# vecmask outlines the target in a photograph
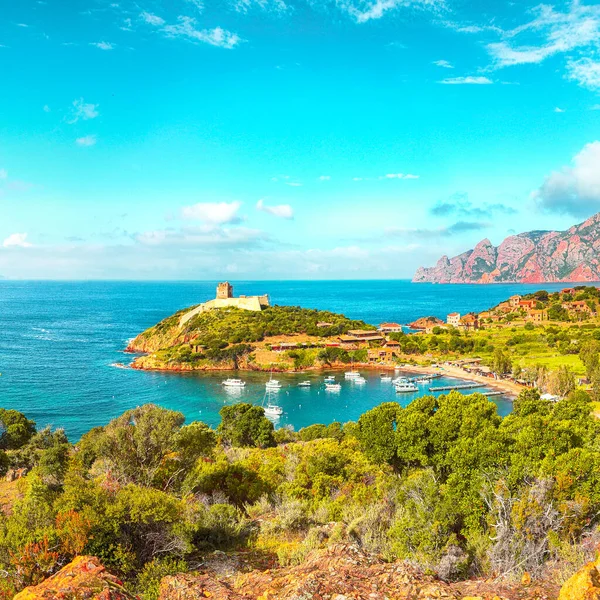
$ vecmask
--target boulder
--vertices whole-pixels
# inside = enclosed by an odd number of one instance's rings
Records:
[[[15,596],[13,600],[134,600],[135,598],[124,589],[121,582],[117,578],[106,571],[97,558],[85,556],[75,557],[75,559],[56,573],[38,585],[26,588]]]
[[[564,583],[560,591],[559,600],[600,600],[600,558],[595,562],[591,562],[587,564]]]

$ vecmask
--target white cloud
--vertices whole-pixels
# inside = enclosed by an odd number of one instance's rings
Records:
[[[29,28],[29,25],[24,23],[18,23],[17,26],[23,28]]]
[[[331,179],[331,176],[327,175],[323,175],[319,177],[320,182],[321,181],[327,181]]]
[[[121,30],[126,31],[132,31],[133,27],[132,19],[131,18],[128,18],[124,19],[123,24],[120,28]]]
[[[97,143],[97,139],[95,135],[86,135],[88,136],[81,137],[76,139],[76,144],[80,146],[87,147],[93,146]]]
[[[439,10],[444,8],[445,4],[444,0],[336,0],[336,6],[350,15],[358,23],[363,23],[383,17],[385,13],[403,7],[418,8],[434,10]]]
[[[189,206],[183,208],[181,212],[183,218],[189,220],[198,220],[208,224],[217,225],[240,222],[241,220],[238,214],[241,204],[238,200],[230,203],[223,202],[217,203],[199,203]]]
[[[265,212],[277,217],[287,219],[294,219],[294,213],[293,209],[290,205],[286,204],[272,206],[268,206],[264,204],[264,202],[261,198],[257,203],[256,208],[257,210]]]
[[[165,24],[165,20],[159,16],[154,14],[143,11],[140,15],[140,18],[150,25],[161,26]]]
[[[284,0],[231,0],[236,11],[245,13],[254,8],[258,8],[265,11],[278,12],[282,12],[287,11],[288,7]]]
[[[380,176],[379,179],[418,179],[420,175],[408,174],[399,173],[395,174],[387,174],[383,176]]]
[[[111,43],[104,41],[100,41],[102,42],[90,43],[90,45],[91,45],[105,51],[112,50],[114,49],[114,45]]]
[[[482,85],[493,84],[493,81],[486,77],[482,76],[468,76],[464,77],[446,78],[438,83],[449,85],[460,85],[467,84]]]
[[[532,197],[539,209],[546,212],[564,213],[579,217],[586,217],[600,210],[600,140],[586,145],[572,160],[572,165],[553,172],[546,178],[541,187],[532,193]]]
[[[361,177],[353,177],[352,180],[355,181],[361,181],[364,179]]]
[[[571,80],[576,81],[578,84],[591,89],[600,89],[600,61],[594,61],[589,58],[582,58],[578,60],[570,60],[567,64],[567,73],[566,77]]]
[[[179,16],[177,24],[164,26],[162,30],[167,36],[172,38],[181,37],[187,38],[191,40],[207,43],[211,45],[227,49],[235,48],[242,40],[237,34],[228,31],[220,27],[200,30],[196,28],[196,19],[185,16]]]
[[[566,110],[559,107],[555,107],[554,110],[555,113],[564,113],[565,111]]]
[[[8,172],[4,169],[0,169],[0,180],[7,179],[8,175]]]
[[[73,108],[71,113],[71,117],[68,121],[68,123],[73,124],[80,120],[88,120],[96,118],[99,116],[98,105],[90,103],[85,103],[83,97],[78,100],[73,101]]]
[[[453,69],[454,67],[449,61],[445,60],[437,60],[432,63],[435,65],[444,68]]]
[[[28,248],[33,245],[26,241],[27,233],[13,233],[3,240],[3,248],[15,247]]]
[[[568,4],[569,9],[565,12],[556,11],[553,6],[541,4],[530,11],[536,16],[531,21],[504,33],[504,41],[487,45],[488,51],[492,57],[496,67],[503,67],[521,64],[540,63],[550,56],[592,46],[597,46],[600,33],[600,5],[584,5],[578,0],[574,0]],[[525,38],[520,46],[515,40]]]
[[[187,0],[190,4],[194,5],[196,9],[200,12],[202,12],[204,9],[204,4],[203,0]]]
[[[600,104],[595,104],[590,107],[590,110],[600,110]]]
[[[293,187],[301,187],[302,185],[302,183],[298,182],[286,182],[286,185]]]
[[[44,105],[43,110],[44,112],[49,113],[51,112],[51,108],[47,105]]]
[[[228,247],[235,248],[250,247],[256,249],[257,243],[268,240],[268,236],[263,231],[242,227],[224,228],[212,225],[207,225],[200,227],[191,227],[180,230],[172,229],[158,230],[145,232],[136,236],[134,240],[145,246],[199,247],[209,249],[213,247]]]

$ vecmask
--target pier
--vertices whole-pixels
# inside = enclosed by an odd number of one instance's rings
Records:
[[[469,384],[464,384],[451,386],[431,387],[429,389],[430,392],[436,392],[457,390],[461,390],[478,388],[484,386],[484,384],[476,383],[471,383]]]

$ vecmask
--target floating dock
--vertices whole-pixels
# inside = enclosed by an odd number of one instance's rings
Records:
[[[501,391],[489,391],[485,392],[480,392],[487,397],[497,396],[506,395],[506,393]]]
[[[474,383],[469,384],[464,384],[451,386],[431,387],[429,389],[430,392],[436,392],[457,390],[461,390],[472,389],[482,387],[486,384]]]

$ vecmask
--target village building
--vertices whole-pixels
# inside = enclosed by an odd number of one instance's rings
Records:
[[[368,361],[371,363],[392,362],[396,356],[396,352],[393,348],[383,347],[379,348],[369,349],[367,352]]]
[[[242,295],[236,298],[233,295],[233,286],[228,282],[222,282],[218,284],[216,291],[216,298],[201,304],[183,315],[180,320],[180,325],[184,324],[195,316],[208,310],[224,308],[235,308],[257,312],[262,310],[270,305],[269,299],[268,295],[254,296],[248,296]]]
[[[548,311],[544,309],[535,309],[528,312],[527,320],[536,323],[540,323],[548,320]]]
[[[376,331],[370,330],[348,330],[347,335],[352,337],[356,341],[376,342],[380,342],[385,341],[385,337],[380,333]]]
[[[510,297],[508,301],[510,306],[513,308],[515,308],[519,306],[521,300],[521,296],[519,295],[514,295]]]
[[[469,313],[460,319],[459,328],[463,329],[467,331],[471,331],[479,329],[479,320],[477,315],[473,313]]]
[[[534,309],[537,305],[537,300],[533,299],[531,300],[521,300],[518,304],[519,308],[525,309],[527,311]]]
[[[560,293],[563,294],[567,294],[573,296],[575,295],[576,291],[574,288],[563,288]]]
[[[446,319],[447,324],[452,326],[457,327],[459,326],[461,317],[460,313],[454,312],[447,315],[447,321]]]
[[[387,333],[402,332],[402,327],[400,324],[396,323],[382,323],[379,328],[379,331],[383,333]]]
[[[570,312],[579,313],[592,313],[592,310],[585,301],[574,301],[562,303],[562,307]]]
[[[508,301],[504,301],[506,302],[502,302],[497,306],[497,310],[501,312],[507,313],[512,312],[513,309]]]

